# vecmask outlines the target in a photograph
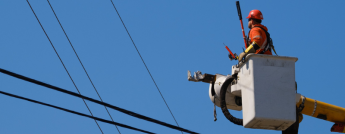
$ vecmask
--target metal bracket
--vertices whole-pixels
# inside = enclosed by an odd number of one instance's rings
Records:
[[[197,82],[201,81],[207,83],[213,83],[215,81],[216,77],[216,75],[206,74],[207,73],[203,74],[199,71],[195,72],[194,71],[194,76],[192,76],[190,71],[188,69],[188,80],[191,81]]]
[[[298,112],[302,112],[303,108],[304,110],[305,97],[306,96],[302,96],[302,102],[298,108]]]

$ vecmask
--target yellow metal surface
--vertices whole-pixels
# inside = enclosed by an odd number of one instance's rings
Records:
[[[304,107],[304,108],[301,113],[307,115],[318,118],[326,120],[332,122],[340,122],[345,123],[345,108],[333,105],[323,102],[308,98],[305,98]],[[299,106],[302,102],[302,96],[297,104],[298,108]]]

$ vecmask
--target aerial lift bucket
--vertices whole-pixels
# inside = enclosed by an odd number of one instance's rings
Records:
[[[291,130],[297,133],[298,129],[298,122],[302,121],[302,115],[296,116],[296,112],[335,123],[331,128],[331,132],[336,132],[345,133],[345,108],[333,105],[305,97],[297,93],[296,94],[297,87],[295,81],[295,63],[298,58],[290,57],[253,54],[248,54],[243,62],[239,62],[239,64],[232,66],[232,75],[224,75],[218,74],[214,75],[208,74],[203,74],[199,71],[194,74],[194,78],[189,71],[188,80],[197,82],[200,81],[210,83],[209,92],[209,96],[211,100],[216,106],[221,107],[224,114],[231,122],[248,128],[278,130],[283,130],[283,133]],[[243,111],[243,119],[241,119],[234,117],[229,113],[228,109]],[[297,125],[291,126],[297,121]]]

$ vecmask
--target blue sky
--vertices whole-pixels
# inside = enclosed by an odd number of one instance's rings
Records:
[[[226,43],[233,52],[240,54],[244,45],[236,8],[235,1],[184,1],[180,0],[172,1],[136,1],[114,1],[117,8],[162,93],[181,127],[201,133],[209,134],[214,133],[277,134],[282,132],[269,130],[247,129],[233,124],[226,119],[217,106],[218,121],[213,122],[213,105],[208,96],[208,83],[195,83],[187,81],[187,70],[213,74],[230,74],[232,65],[237,61],[229,61],[226,50],[222,43]],[[109,0],[98,1],[94,0],[50,0],[52,5],[96,87],[105,102],[169,123],[175,123],[144,66]],[[345,48],[342,41],[345,21],[342,10],[345,1],[249,1],[240,1],[243,17],[246,17],[250,10],[255,9],[261,10],[264,16],[263,25],[267,26],[278,54],[284,56],[298,57],[296,64],[296,80],[298,84],[298,92],[310,98],[343,107],[344,83],[344,62],[342,53]],[[0,34],[1,38],[0,59],[0,68],[6,69],[71,91],[77,92],[25,0],[1,0],[0,5]],[[0,94],[0,133],[12,134],[31,133],[39,134],[84,133],[94,134],[101,133],[93,120],[51,108],[6,96]],[[98,98],[52,12],[47,2],[31,0],[31,4],[82,94],[94,98]],[[0,74],[0,90],[19,95],[88,114],[87,110],[81,99],[64,94],[5,75]],[[175,134],[181,132],[134,118],[116,111],[109,110],[115,121],[153,132]],[[318,133],[322,134],[331,133],[330,129],[333,123],[304,115],[304,119],[300,125],[300,133]],[[95,116],[110,119],[103,106],[88,102],[91,109]],[[118,133],[115,126],[100,122],[101,127],[105,133]],[[120,128],[121,134],[138,133],[124,128]],[[241,112],[230,111],[237,117],[241,117]],[[243,23],[247,27],[247,19]]]

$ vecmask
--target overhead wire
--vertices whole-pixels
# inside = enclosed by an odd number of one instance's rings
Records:
[[[81,65],[89,80],[97,94],[100,100],[103,102],[103,101],[100,95],[91,79],[83,64],[76,51],[69,38],[62,25],[55,12],[49,0],[47,0],[48,3],[58,22],[67,39],[75,54],[79,61]],[[106,110],[108,114],[112,121],[114,121],[110,113],[107,108],[107,107],[104,106],[104,107]],[[116,128],[119,133],[121,134],[121,133],[117,126],[115,125]]]
[[[2,94],[16,98],[25,100],[31,102],[43,105],[54,108],[71,113],[86,117],[103,122],[111,124],[120,126],[126,128],[131,129],[137,131],[143,132],[144,133],[153,134],[155,133],[151,132],[140,129],[130,126],[123,124],[108,120],[97,117],[92,116],[78,112],[67,109],[53,105],[38,101],[31,99],[16,95],[1,91],[0,92]]]
[[[115,6],[115,5],[112,0],[110,0],[116,12],[124,27],[126,31],[134,46],[141,59],[149,74],[152,80],[161,96],[168,109],[172,116],[174,120],[178,127],[179,125],[171,110],[168,105],[159,88],[154,79],[147,66],[138,49],[134,42],[134,41],[131,36],[128,30],[117,9]],[[183,134],[183,132],[181,133]]]
[[[34,79],[18,74],[14,73],[4,69],[0,68],[0,72],[4,74],[6,74],[16,78],[42,86],[55,90],[61,92],[77,97],[82,98],[89,101],[99,104],[118,111],[134,117],[138,118],[154,123],[167,127],[173,129],[189,133],[193,134],[197,134],[199,133],[195,132],[182,128],[181,127],[172,125],[155,119],[139,114],[122,108],[94,99],[90,98],[91,97],[84,96],[80,94],[75,93],[71,91],[67,90],[51,85]]]
[[[54,46],[48,35],[44,29],[36,14],[33,9],[29,1],[27,0],[26,0],[32,11],[38,22],[45,34],[50,43],[59,59],[68,75],[76,89],[77,89],[78,93],[81,94],[79,90],[71,76],[68,71],[62,60]],[[93,115],[90,109],[84,99],[83,100],[83,101],[91,115],[93,116]],[[100,126],[96,120],[94,120],[100,130],[102,134],[104,134]]]

